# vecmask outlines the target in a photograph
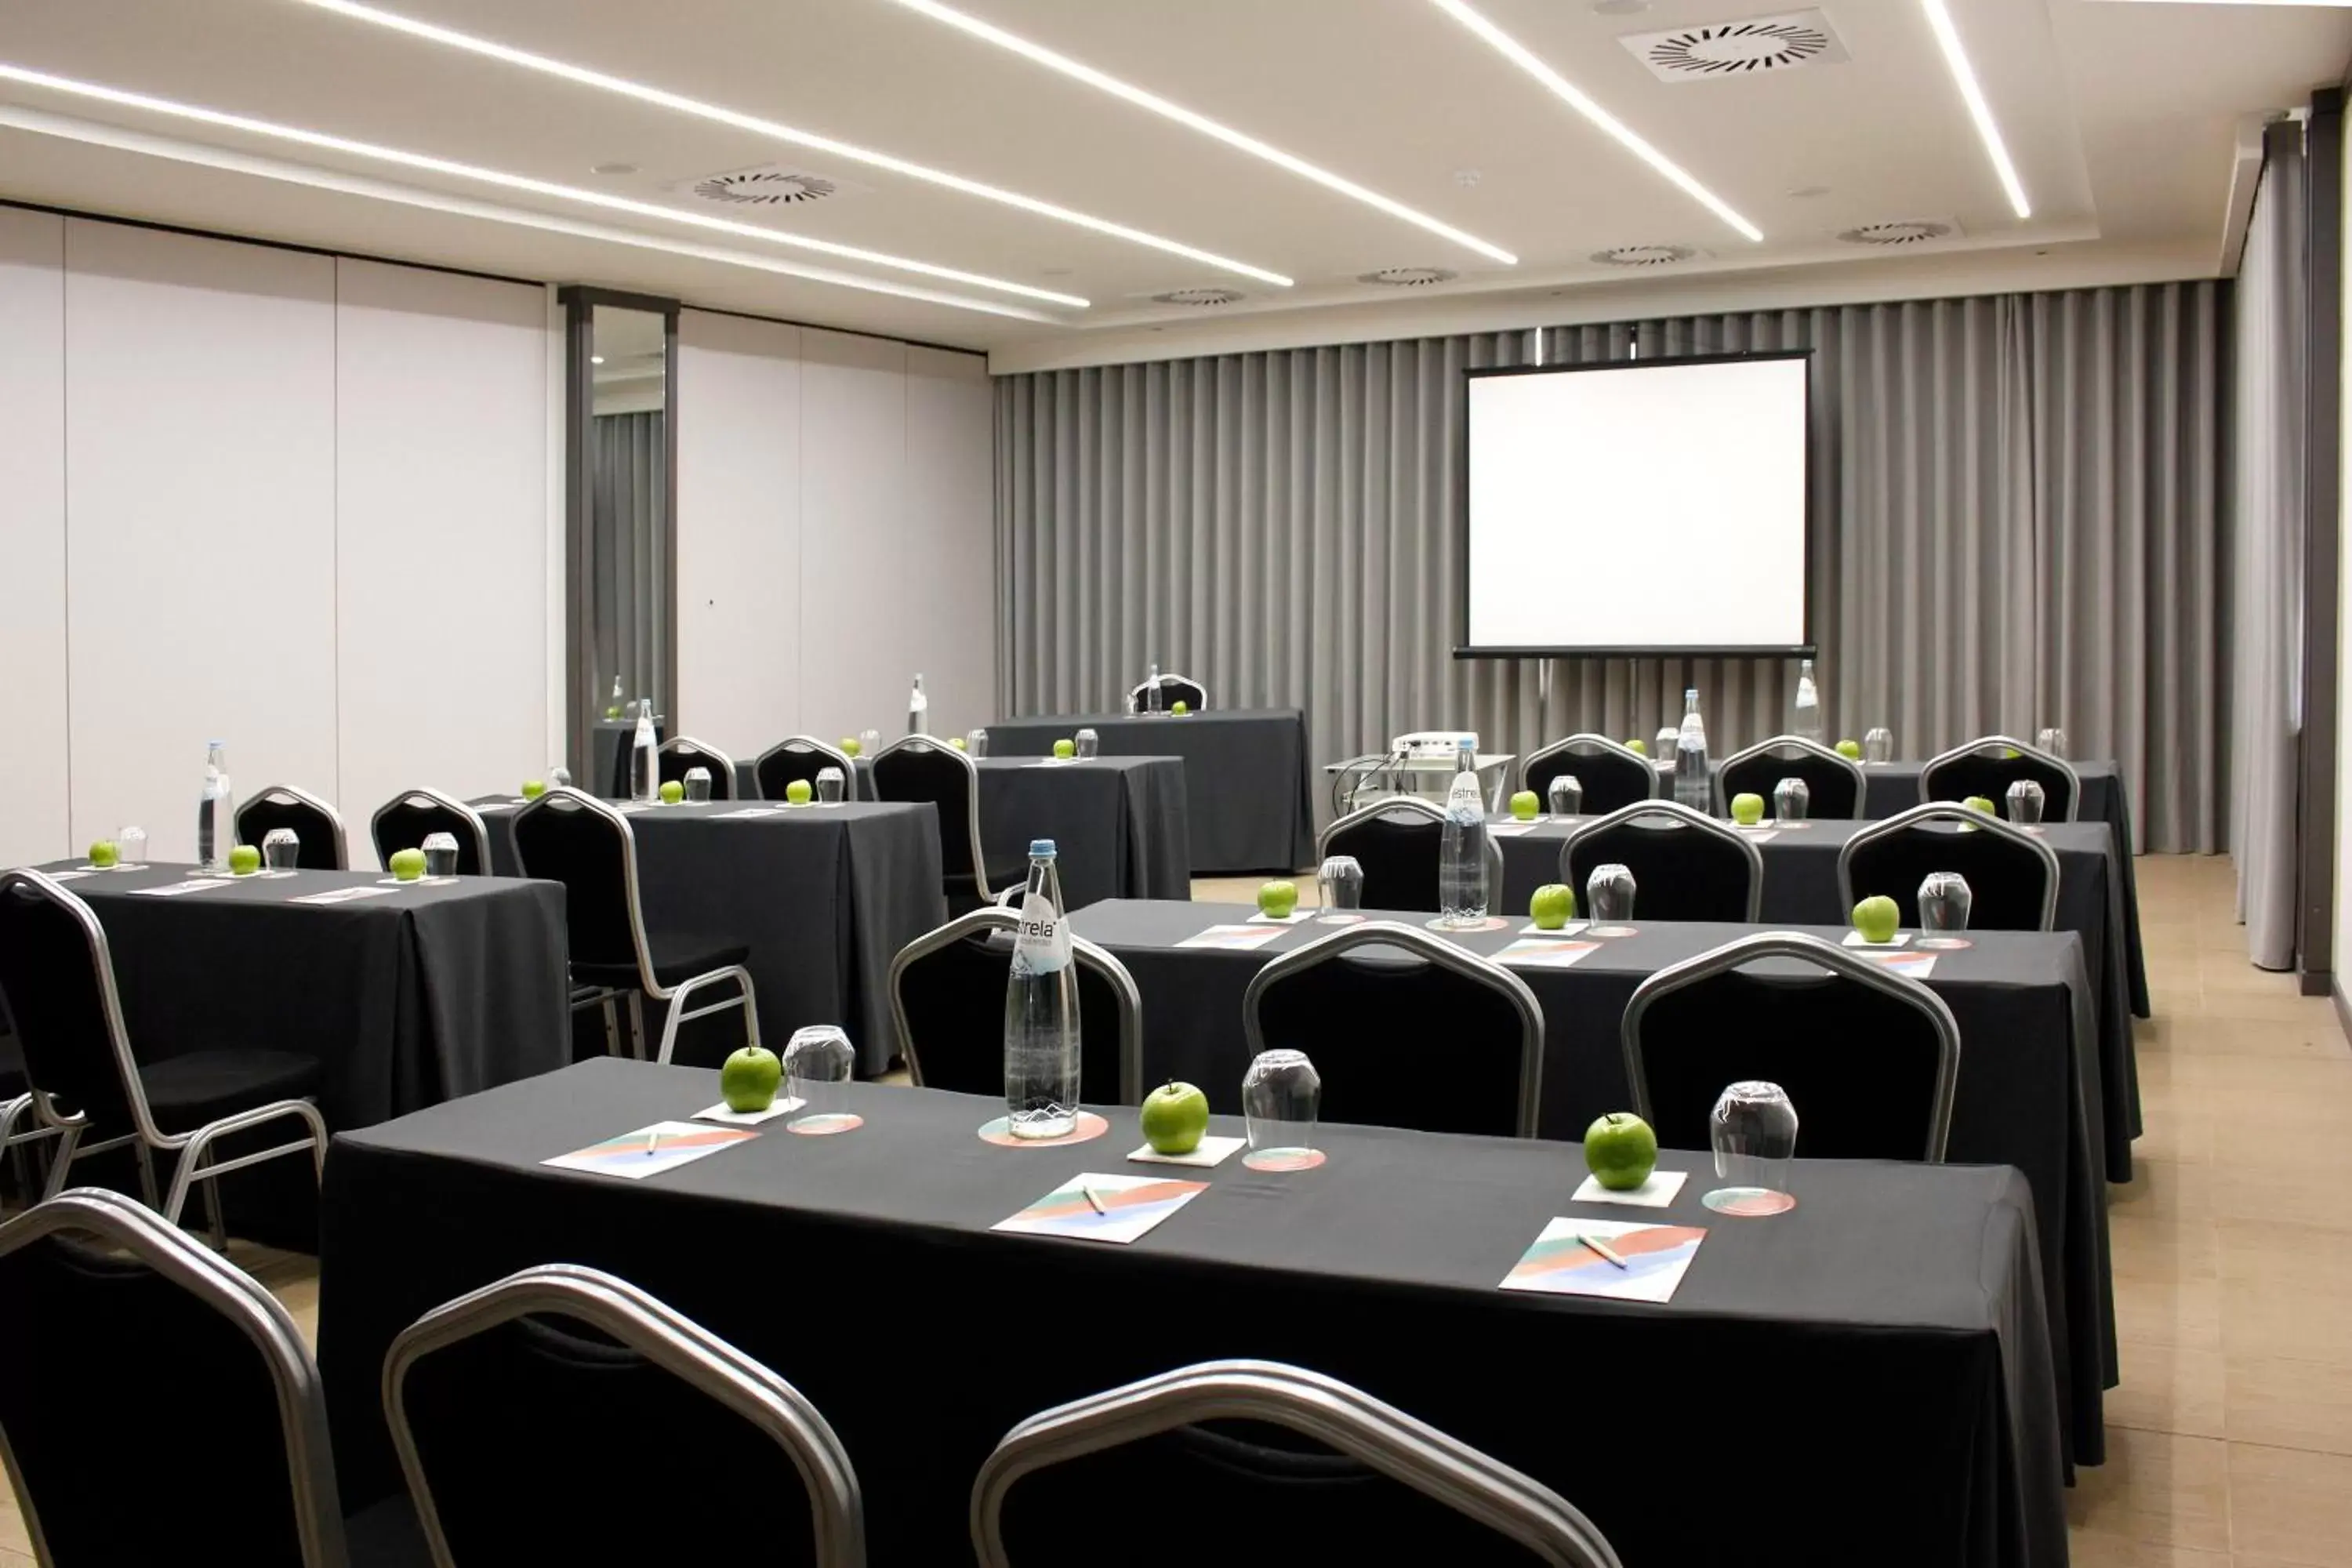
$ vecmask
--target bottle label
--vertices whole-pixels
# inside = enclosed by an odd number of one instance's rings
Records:
[[[1066,925],[1053,903],[1041,894],[1033,894],[1024,900],[1016,931],[1013,961],[1016,967],[1035,973],[1054,973],[1066,966],[1071,957],[1070,939]]]

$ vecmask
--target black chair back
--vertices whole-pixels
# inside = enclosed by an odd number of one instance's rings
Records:
[[[1808,787],[1808,817],[1824,819],[1860,819],[1865,815],[1866,778],[1859,763],[1801,738],[1783,736],[1745,749],[1726,759],[1717,773],[1718,805],[1727,815],[1730,800],[1741,794],[1758,795],[1770,816],[1775,790],[1783,778],[1801,778]]]
[[[950,883],[970,879],[982,901],[992,896],[987,882],[979,823],[977,766],[970,757],[933,737],[909,736],[882,747],[871,760],[870,771],[876,799],[887,802],[929,802],[937,810],[941,844],[943,874]]]
[[[523,876],[560,881],[566,887],[568,955],[573,964],[640,966],[643,930],[637,898],[633,833],[625,816],[608,805],[574,789],[558,787],[517,810],[510,825],[519,868]]]
[[[449,833],[457,844],[457,875],[486,876],[493,873],[488,827],[481,816],[461,801],[438,790],[420,788],[404,793],[377,810],[371,822],[371,835],[381,864],[388,868],[392,856],[404,849],[421,848],[425,838],[436,832]]]
[[[735,799],[736,773],[731,757],[693,739],[680,736],[662,743],[656,753],[657,783],[683,782],[688,772],[698,765],[705,769],[709,778],[709,798],[714,801]]]
[[[128,1052],[104,931],[90,908],[72,893],[36,870],[23,869],[0,874],[0,991],[24,1058],[25,1070],[36,1092],[48,1098],[62,1114],[79,1113],[88,1119],[93,1142],[131,1131],[139,1123],[125,1079]]]
[[[791,782],[808,782],[814,794],[817,773],[827,765],[839,769],[843,781],[843,799],[856,798],[858,773],[851,758],[835,748],[808,736],[793,736],[764,752],[754,763],[755,781],[760,797],[771,801],[784,801]]]
[[[1958,873],[1970,891],[1969,929],[2031,931],[2053,930],[2060,878],[2057,857],[2040,837],[1969,808],[1930,802],[1857,830],[1840,853],[1839,874],[1842,901],[1848,909],[1864,898],[1883,895],[1895,900],[1906,928],[1918,925],[1917,889],[1929,874],[1941,871]]]
[[[290,1318],[260,1285],[142,1205],[112,1193],[74,1188],[0,1226],[0,1421],[37,1561],[60,1564],[155,1564],[223,1560],[260,1568],[342,1568],[345,1546],[319,1373]],[[162,1447],[142,1458],[126,1454],[125,1443],[141,1436]],[[212,1531],[232,1531],[235,1543],[200,1544]]]
[[[1184,701],[1192,713],[1205,711],[1208,707],[1208,693],[1204,685],[1188,677],[1171,673],[1162,673],[1159,680],[1161,711],[1171,711],[1177,701]],[[1147,697],[1151,682],[1139,682],[1129,693],[1129,707],[1131,713],[1141,713],[1147,711]]]
[[[338,813],[322,799],[292,786],[274,785],[254,795],[237,807],[235,817],[237,842],[260,847],[268,832],[283,827],[294,831],[300,842],[296,864],[302,868],[336,870],[348,869],[348,852],[343,826]]]
[[[1612,862],[1626,865],[1636,881],[1634,921],[1755,922],[1760,911],[1763,870],[1759,851],[1732,828],[1678,804],[1662,799],[1622,808],[1572,833],[1560,852],[1561,879],[1576,891],[1581,908],[1593,868]]]
[[[1318,850],[1321,857],[1348,856],[1356,858],[1363,873],[1362,907],[1370,909],[1440,911],[1440,875],[1445,822],[1444,811],[1431,802],[1412,797],[1399,797],[1369,804],[1336,820],[1321,836]],[[1505,863],[1499,839],[1487,836],[1487,908],[1494,910],[1501,907]]]
[[[1923,802],[1959,802],[1974,795],[1990,799],[1999,816],[2009,817],[2007,790],[2011,784],[2025,779],[2040,784],[2044,794],[2043,815],[2046,821],[2074,821],[2078,816],[2081,792],[2078,774],[2064,760],[2005,736],[1988,736],[1948,752],[1922,765],[1919,794]]]
[[[1522,787],[1547,800],[1550,781],[1563,774],[1574,774],[1581,787],[1583,815],[1601,816],[1660,795],[1660,775],[1651,760],[1602,735],[1577,734],[1536,752],[1521,765]]]
[[[1018,911],[992,905],[968,914],[913,942],[896,957],[889,972],[893,1009],[900,1048],[916,1085],[978,1094],[999,1094],[1004,1087],[1002,1025]],[[1084,939],[1073,939],[1080,1011],[1082,1093],[1092,1103],[1138,1104],[1147,1087],[1140,1083],[1140,997],[1133,978],[1115,956]]]

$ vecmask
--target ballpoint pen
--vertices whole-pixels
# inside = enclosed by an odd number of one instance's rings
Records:
[[[1577,1239],[1584,1246],[1618,1268],[1626,1269],[1628,1266],[1625,1260],[1604,1242],[1591,1235],[1580,1234]]]

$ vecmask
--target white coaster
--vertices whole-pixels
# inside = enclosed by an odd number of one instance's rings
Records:
[[[1656,1208],[1667,1207],[1678,1194],[1688,1174],[1685,1172],[1654,1170],[1640,1187],[1621,1191],[1614,1191],[1602,1187],[1596,1177],[1589,1175],[1571,1196],[1571,1202],[1622,1205]]]
[[[1129,1161],[1174,1164],[1206,1168],[1216,1166],[1246,1144],[1246,1137],[1223,1137],[1204,1134],[1197,1147],[1190,1152],[1182,1154],[1166,1154],[1152,1150],[1148,1143],[1130,1152],[1127,1157]]]
[[[1843,941],[1843,945],[1851,948],[1889,951],[1902,947],[1911,941],[1910,933],[1899,933],[1885,942],[1872,942],[1864,938],[1858,931],[1849,931]]]
[[[1249,917],[1250,923],[1284,924],[1304,923],[1311,919],[1319,911],[1301,907],[1295,909],[1290,916],[1276,917],[1261,911]]]
[[[740,1112],[730,1109],[723,1101],[694,1113],[693,1120],[744,1126],[756,1125],[778,1116],[784,1115],[801,1108],[806,1101],[798,1098],[782,1098],[772,1102],[769,1108],[760,1111]]]

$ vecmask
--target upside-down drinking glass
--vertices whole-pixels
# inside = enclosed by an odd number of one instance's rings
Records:
[[[1350,856],[1333,856],[1326,858],[1318,868],[1318,879],[1320,902],[1326,911],[1355,911],[1362,907],[1364,875],[1359,860]]]
[[[118,865],[124,867],[135,867],[146,863],[147,835],[142,826],[128,826],[120,830],[117,837],[118,855]]]
[[[881,739],[878,730],[869,728],[861,731],[859,736],[861,754],[869,759],[877,753],[881,746]]]
[[[454,877],[457,870],[459,846],[454,835],[445,830],[427,835],[422,841],[421,849],[425,857],[426,876],[433,879]]]
[[[1883,764],[1893,761],[1895,741],[1891,730],[1882,725],[1867,730],[1864,741],[1864,761],[1868,763]]]
[[[835,1025],[802,1026],[791,1037],[782,1058],[785,1096],[803,1100],[794,1120],[844,1111],[847,1106],[844,1087],[855,1077],[855,1054],[845,1032]]]
[[[1919,887],[1917,899],[1921,934],[1916,944],[1924,949],[1965,946],[1961,934],[1967,931],[1972,896],[1969,885],[1959,873],[1940,871],[1929,873]]]
[[[817,803],[822,805],[836,805],[841,803],[844,786],[844,775],[837,766],[827,764],[819,769],[814,779],[814,791]]]
[[[1779,781],[1774,789],[1773,801],[1775,820],[1785,823],[1801,822],[1809,818],[1810,789],[1805,780],[1800,777],[1789,777]]]
[[[2036,747],[2054,757],[2063,759],[2067,754],[2067,735],[2061,727],[2043,727],[2037,731]]]
[[[987,731],[983,728],[974,728],[969,731],[966,737],[966,753],[976,761],[987,758],[989,739]]]
[[[1098,754],[1099,739],[1096,731],[1090,728],[1081,728],[1076,733],[1076,755],[1078,760],[1094,760]]]
[[[1703,1198],[1708,1208],[1738,1215],[1759,1216],[1782,1212],[1794,1205],[1788,1179],[1799,1132],[1798,1116],[1785,1091],[1779,1085],[1764,1080],[1742,1080],[1724,1089],[1710,1115],[1710,1138],[1717,1179],[1726,1185]]]
[[[1675,759],[1678,748],[1680,732],[1678,727],[1670,725],[1660,728],[1653,742],[1651,759],[1654,764],[1661,763],[1672,763]]]
[[[1257,1054],[1245,1073],[1243,1095],[1248,1144],[1253,1155],[1313,1152],[1319,1108],[1320,1077],[1304,1051],[1279,1047]]]
[[[261,846],[265,866],[269,869],[291,871],[298,867],[300,847],[299,836],[292,828],[279,827],[269,830],[265,836]]]
[[[2039,784],[2032,780],[2021,779],[2011,782],[2005,793],[2008,820],[2021,826],[2034,826],[2042,822],[2046,805],[2045,792]]]
[[[551,788],[567,788],[572,786],[572,777],[568,769],[561,766],[550,769],[549,782]]]
[[[711,777],[707,768],[698,765],[688,769],[683,777],[684,799],[691,803],[704,803],[710,799]]]
[[[1555,817],[1573,818],[1582,816],[1582,788],[1580,781],[1575,775],[1563,773],[1554,777],[1547,787],[1548,810]]]
[[[1615,936],[1628,933],[1634,910],[1636,881],[1629,868],[1618,862],[1597,867],[1589,877],[1586,890],[1586,910],[1592,922],[1586,934],[1593,936]]]

